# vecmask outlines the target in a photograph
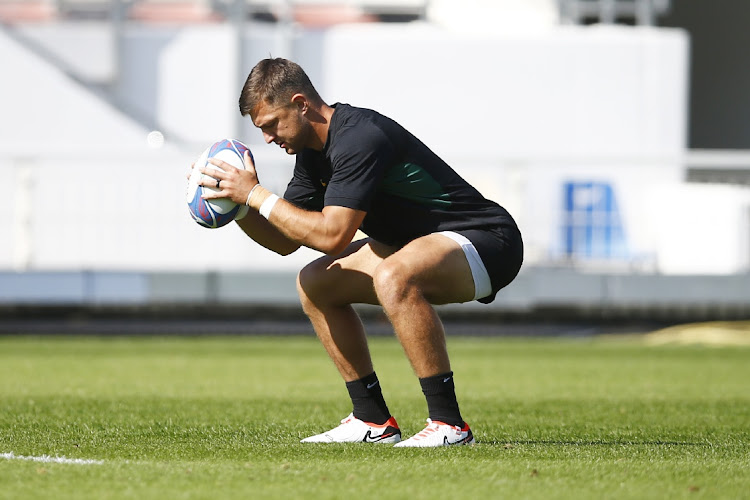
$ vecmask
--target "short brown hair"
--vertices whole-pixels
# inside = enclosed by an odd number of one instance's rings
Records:
[[[239,101],[240,112],[244,116],[249,115],[258,105],[262,101],[271,104],[288,104],[294,94],[301,93],[312,101],[319,102],[321,98],[305,72],[298,64],[283,58],[269,58],[259,61],[251,71],[243,87]]]

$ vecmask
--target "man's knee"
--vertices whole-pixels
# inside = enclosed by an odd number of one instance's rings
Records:
[[[383,261],[376,269],[373,278],[373,285],[378,298],[381,304],[387,308],[392,305],[402,303],[409,293],[415,289],[410,270],[406,265],[397,259],[390,258]]]
[[[311,305],[319,301],[323,295],[321,294],[326,288],[325,284],[326,272],[328,265],[327,259],[323,258],[311,262],[301,269],[298,274],[296,283],[298,292],[303,308],[307,309]]]

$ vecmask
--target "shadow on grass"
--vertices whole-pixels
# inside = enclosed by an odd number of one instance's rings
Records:
[[[705,446],[711,444],[706,442],[671,441],[651,440],[636,441],[632,440],[621,441],[615,440],[512,440],[508,441],[490,440],[481,440],[477,439],[477,444],[489,446],[496,446],[508,449],[517,446],[592,446],[679,446]]]

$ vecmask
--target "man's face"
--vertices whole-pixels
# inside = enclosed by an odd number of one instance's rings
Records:
[[[278,105],[270,104],[264,101],[258,105],[251,116],[255,126],[261,129],[266,143],[274,143],[278,145],[291,155],[296,154],[306,147],[307,142],[311,127],[305,118],[299,106],[293,102],[287,105]]]

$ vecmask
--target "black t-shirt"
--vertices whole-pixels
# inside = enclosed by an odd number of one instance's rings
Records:
[[[310,210],[321,211],[324,206],[342,206],[367,212],[360,229],[373,239],[389,245],[401,246],[416,238],[439,231],[515,226],[513,219],[503,207],[485,198],[424,144],[396,122],[374,111],[335,103],[326,143],[321,152],[306,148],[297,154],[294,174],[283,197],[298,206]]]

